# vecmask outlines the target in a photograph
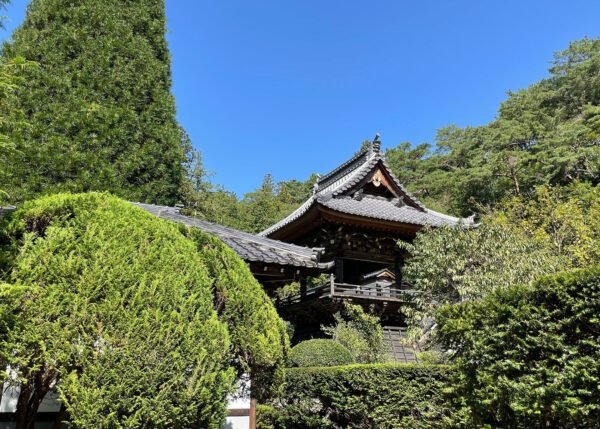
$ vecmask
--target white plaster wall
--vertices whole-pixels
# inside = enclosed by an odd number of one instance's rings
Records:
[[[0,413],[12,413],[16,412],[17,401],[20,389],[19,387],[9,387],[5,384],[4,391],[0,405]],[[46,396],[40,405],[38,412],[60,412],[60,404],[58,400],[57,392],[51,391]]]
[[[243,376],[241,380],[238,381],[238,386],[236,390],[228,399],[228,409],[247,409],[249,413],[251,405],[250,390],[250,384],[249,377]],[[244,416],[242,417],[227,417],[226,422],[223,429],[249,429],[250,425],[250,416]]]
[[[250,426],[250,418],[248,417],[227,417],[227,419],[225,425],[222,429],[248,429]]]
[[[18,401],[19,388],[13,387],[9,387],[6,383],[3,387],[3,391],[2,400],[0,403],[0,413],[12,413],[16,411],[17,399]]]

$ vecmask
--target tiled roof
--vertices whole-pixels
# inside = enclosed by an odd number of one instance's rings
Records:
[[[267,237],[268,236],[300,218],[314,205],[318,204],[339,212],[372,218],[425,226],[456,225],[462,220],[427,209],[415,196],[408,192],[393,174],[380,151],[371,147],[362,151],[340,166],[318,180],[315,186],[313,195],[301,206],[287,217],[258,234]],[[350,198],[346,194],[353,189],[379,165],[385,170],[404,197],[404,204],[400,205],[394,200],[372,197],[366,195],[360,200]],[[469,224],[471,220],[463,220],[464,224]]]
[[[327,201],[320,202],[322,205],[333,210],[343,213],[361,216],[370,218],[416,225],[427,225],[435,227],[446,226],[456,226],[461,220],[461,219],[446,215],[430,210],[426,209],[422,211],[410,206],[404,205],[399,207],[393,199],[365,195],[360,201],[349,197],[333,198]]]
[[[322,250],[294,245],[263,237],[180,214],[179,208],[138,203],[133,204],[158,217],[192,227],[197,228],[220,239],[243,259],[249,262],[261,262],[287,266],[314,268],[325,268],[324,264],[319,264],[319,258]]]

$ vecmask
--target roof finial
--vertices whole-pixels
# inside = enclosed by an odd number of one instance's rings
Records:
[[[371,142],[372,151],[373,153],[378,154],[379,154],[381,150],[381,146],[380,135],[381,134],[377,133],[372,143]]]
[[[319,181],[321,177],[321,175],[320,174],[316,174],[315,181],[313,185],[313,195],[314,195],[318,192],[319,188]]]

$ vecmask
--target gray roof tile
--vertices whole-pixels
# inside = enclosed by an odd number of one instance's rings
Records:
[[[394,201],[390,199],[365,195],[360,201],[349,197],[333,198],[326,201],[319,201],[322,205],[326,207],[342,213],[351,214],[371,218],[423,226],[427,225],[435,227],[446,226],[453,226],[458,225],[461,219],[439,213],[428,209],[422,211],[410,206],[406,206],[398,207]]]
[[[326,264],[320,264],[319,260],[322,250],[294,245],[248,233],[181,214],[179,208],[138,203],[133,204],[158,217],[201,230],[217,237],[238,254],[243,259],[249,262],[261,262],[288,266],[312,268],[324,268]]]
[[[427,209],[415,196],[408,192],[394,175],[380,152],[368,147],[331,172],[319,179],[315,187],[314,195],[287,217],[258,234],[266,237],[302,217],[313,205],[318,204],[343,213],[423,226],[429,226],[458,225],[461,221],[465,224],[472,224],[471,220],[463,220]],[[379,165],[384,168],[404,195],[405,199],[409,204],[400,207],[389,199],[371,198],[366,195],[361,201],[355,200],[344,195],[355,187]]]

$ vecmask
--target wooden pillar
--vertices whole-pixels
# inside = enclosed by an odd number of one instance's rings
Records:
[[[252,429],[256,429],[256,401],[255,399],[251,399],[250,412],[250,421],[249,428]]]
[[[336,269],[335,275],[336,281],[339,283],[344,283],[344,259],[342,258],[335,258],[335,271]]]
[[[396,252],[395,257],[395,267],[396,285],[399,290],[403,287],[403,272],[404,260],[402,254]]]
[[[306,295],[307,289],[307,281],[306,277],[302,277],[300,280],[300,294],[303,299]]]

